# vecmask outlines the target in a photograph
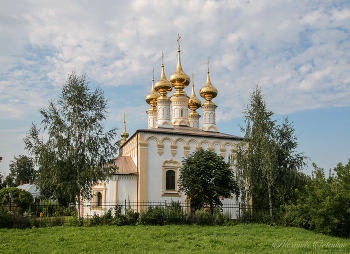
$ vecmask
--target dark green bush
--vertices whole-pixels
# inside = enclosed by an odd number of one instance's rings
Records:
[[[12,211],[17,212],[23,213],[24,211],[30,207],[34,200],[32,195],[27,191],[19,189],[15,187],[7,187],[9,188],[4,188],[0,190],[0,205],[9,207],[10,203],[12,207]],[[11,202],[10,199],[10,195],[11,197]]]
[[[179,202],[175,202],[173,200],[170,204],[165,206],[165,216],[166,216],[165,220],[165,224],[178,224],[178,225],[187,223],[186,222],[186,215]]]
[[[166,220],[165,208],[161,206],[157,206],[153,207],[154,206],[149,206],[146,210],[141,212],[140,215],[140,220],[142,224],[147,225],[164,225]]]

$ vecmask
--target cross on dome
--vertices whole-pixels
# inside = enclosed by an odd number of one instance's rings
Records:
[[[178,40],[177,38],[178,46],[178,50],[180,50],[180,41],[181,37],[178,33]]]

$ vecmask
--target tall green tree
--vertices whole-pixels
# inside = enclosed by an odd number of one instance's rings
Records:
[[[17,158],[16,155],[9,165],[9,169],[10,173],[9,174],[5,179],[3,184],[9,187],[15,187],[19,185],[20,185],[21,180],[23,184],[28,183],[29,183],[29,179],[34,181],[36,177],[36,173],[37,173],[34,168],[34,164],[33,159],[25,155],[19,155]]]
[[[234,178],[234,174],[229,163],[226,163],[222,157],[213,152],[201,149],[190,155],[182,161],[182,167],[180,170],[180,175],[178,183],[179,185],[179,190],[187,195],[190,200],[192,209],[195,210],[202,208],[207,205],[210,207],[212,213],[215,207],[222,207],[222,203],[220,198],[228,198],[234,194],[239,197],[239,192],[237,184]]]
[[[259,210],[269,208],[271,217],[273,217],[273,206],[278,206],[287,202],[295,187],[292,183],[300,183],[299,178],[303,176],[298,172],[304,164],[305,156],[301,153],[297,153],[296,149],[298,145],[294,126],[285,118],[281,125],[277,124],[276,120],[272,119],[274,113],[268,110],[262,94],[261,89],[257,86],[253,91],[247,107],[244,111],[245,125],[240,128],[245,133],[244,140],[237,147],[236,153],[233,158],[239,186],[243,194],[241,197],[249,202],[253,205],[253,210]]]
[[[99,181],[106,180],[116,169],[112,160],[116,154],[117,149],[113,142],[116,135],[116,128],[105,132],[101,121],[106,120],[107,112],[107,102],[102,91],[99,88],[92,91],[89,87],[86,75],[78,76],[74,70],[69,76],[62,88],[61,94],[57,102],[53,100],[49,102],[49,108],[39,110],[43,118],[42,123],[44,126],[43,131],[47,133],[48,139],[39,136],[41,131],[34,123],[24,140],[27,148],[34,157],[39,167],[39,174],[37,179],[37,183],[44,195],[49,196],[57,197],[61,203],[74,202],[78,203],[78,215],[80,219],[80,205],[82,197],[89,199],[91,194],[91,186],[95,184]]]

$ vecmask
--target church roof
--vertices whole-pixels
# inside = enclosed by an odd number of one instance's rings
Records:
[[[34,198],[39,197],[40,195],[40,190],[38,186],[34,184],[24,184],[16,187],[19,189],[20,189],[30,192]]]
[[[119,156],[113,160],[115,164],[118,168],[116,174],[128,175],[129,174],[137,174],[137,169],[135,164],[133,160],[130,156]]]
[[[143,129],[137,130],[134,135],[138,132],[160,133],[175,134],[179,135],[196,136],[200,136],[218,138],[230,139],[239,140],[243,140],[243,138],[241,137],[236,136],[228,134],[223,134],[225,133],[206,131],[186,126],[174,126],[174,129],[170,128],[163,128]]]

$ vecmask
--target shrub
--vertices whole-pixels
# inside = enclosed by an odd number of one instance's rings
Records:
[[[140,215],[141,214],[137,212],[130,208],[127,208],[125,212],[126,224],[127,225],[136,225],[137,221],[138,222]]]
[[[154,206],[156,207],[150,206],[144,211],[142,211],[140,215],[141,223],[145,225],[164,225],[164,224],[166,220],[165,210],[164,207],[160,206]]]
[[[14,205],[13,210],[13,211],[22,213],[27,209],[28,209],[33,202],[34,200],[32,195],[27,191],[19,189],[15,187],[7,187],[9,188],[4,188],[0,190],[0,205],[7,206],[9,206],[10,202],[10,195],[11,197],[11,205]]]
[[[166,215],[165,222],[167,224],[178,224],[178,225],[187,223],[186,222],[186,215],[182,208],[180,203],[172,201],[170,204],[165,206],[165,217]]]

